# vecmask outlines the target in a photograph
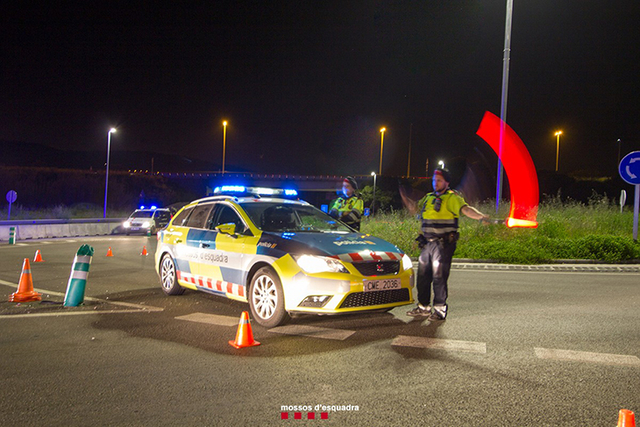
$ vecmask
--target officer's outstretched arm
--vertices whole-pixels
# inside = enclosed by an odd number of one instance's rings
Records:
[[[462,206],[461,213],[462,213],[466,216],[472,219],[481,220],[488,220],[489,216],[482,213],[472,206],[467,205],[463,207]]]

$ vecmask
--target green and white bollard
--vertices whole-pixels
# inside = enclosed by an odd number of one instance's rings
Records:
[[[14,227],[10,227],[9,240],[9,245],[15,245],[15,232],[16,228]]]
[[[83,303],[87,279],[91,262],[94,252],[94,248],[84,243],[79,249],[74,259],[68,283],[64,301],[64,307],[75,307]]]

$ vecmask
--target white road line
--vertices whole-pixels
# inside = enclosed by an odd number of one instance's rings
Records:
[[[197,312],[186,315],[175,317],[175,319],[188,321],[215,325],[222,326],[237,326],[239,323],[239,318],[227,316],[217,315]]]
[[[322,339],[345,340],[355,333],[355,331],[319,327],[303,325],[286,325],[269,329],[269,332],[290,335],[303,336]]]
[[[412,347],[417,348],[434,349],[450,351],[456,351],[486,354],[486,343],[482,342],[477,342],[453,340],[435,338],[399,335],[400,336],[395,337],[391,344],[393,346]]]
[[[555,349],[538,348],[534,348],[536,356],[540,359],[547,359],[565,361],[571,361],[586,362],[610,365],[632,366],[636,366],[640,367],[640,360],[637,356],[602,353],[587,352],[579,351]]]
[[[125,307],[130,308],[125,310],[93,311],[76,311],[49,313],[35,313],[15,315],[0,315],[0,318],[40,317],[70,315],[90,314],[103,313],[131,313],[144,311],[149,312],[156,312],[165,310],[159,307],[145,305],[97,298],[85,296],[84,300]],[[36,288],[34,288],[34,291],[43,294],[65,297],[65,293]],[[17,288],[18,284],[5,281],[0,279],[0,284]]]

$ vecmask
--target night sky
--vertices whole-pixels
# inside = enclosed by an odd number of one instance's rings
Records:
[[[29,142],[76,150],[105,150],[108,128],[119,128],[112,140],[114,150],[144,150],[176,154],[221,163],[223,118],[227,120],[227,169],[274,173],[317,174],[366,174],[377,169],[381,126],[385,126],[384,174],[405,175],[411,123],[413,147],[412,175],[423,175],[427,156],[433,166],[437,160],[483,153],[493,166],[490,148],[474,134],[486,109],[499,116],[506,1],[489,0],[349,1],[202,2],[199,6],[145,2],[143,7],[130,2],[84,2],[71,6],[16,2],[0,16],[0,140]],[[604,1],[582,0],[514,0],[511,64],[507,121],[526,143],[538,169],[553,170],[555,163],[555,131],[562,128],[560,170],[566,172],[585,170],[610,175],[616,172],[617,138],[622,138],[622,153],[640,149],[640,2],[636,0]]]

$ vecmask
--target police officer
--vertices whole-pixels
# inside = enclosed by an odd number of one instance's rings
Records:
[[[448,280],[453,255],[459,235],[458,230],[458,221],[461,213],[470,218],[482,221],[490,218],[469,205],[460,194],[449,188],[450,175],[447,169],[437,168],[432,177],[433,192],[429,193],[418,202],[419,216],[422,222],[422,233],[418,238],[422,250],[420,255],[417,280],[418,304],[413,310],[407,312],[407,316],[429,316],[429,320],[444,320],[447,315]],[[431,286],[432,282],[434,296],[432,307],[431,303]]]
[[[360,229],[360,224],[364,209],[364,204],[362,198],[355,192],[359,189],[355,178],[349,176],[344,179],[342,186],[342,195],[335,201],[331,210],[329,213],[334,218],[338,219],[347,225],[359,231]]]

